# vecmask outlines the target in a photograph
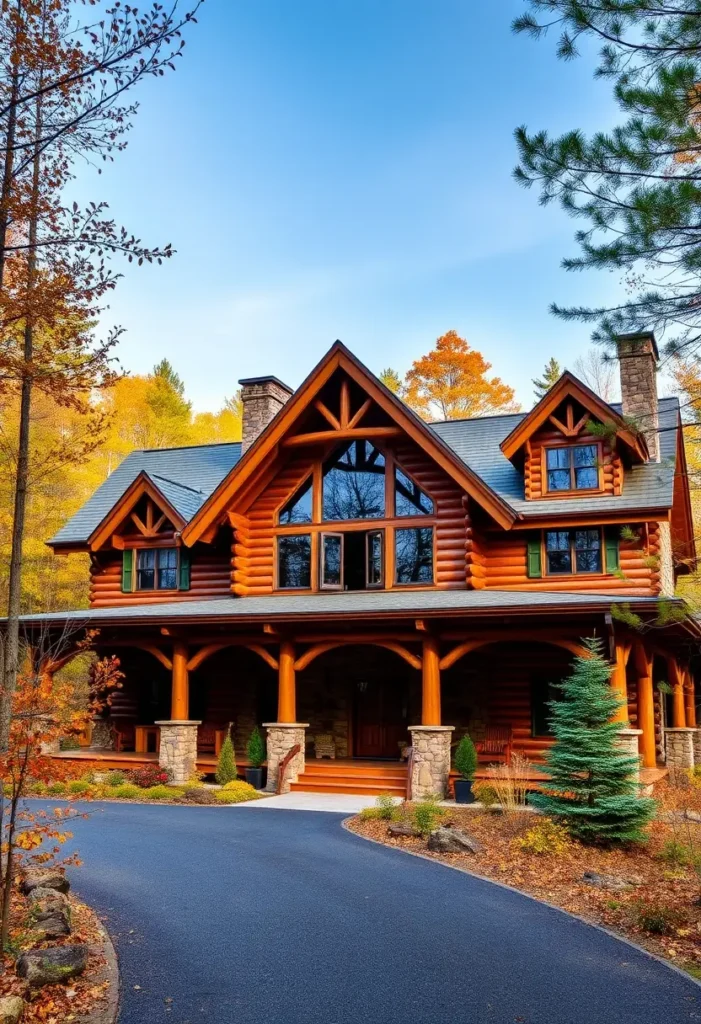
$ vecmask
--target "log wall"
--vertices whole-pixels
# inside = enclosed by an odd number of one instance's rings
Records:
[[[550,425],[534,434],[527,444],[524,467],[525,495],[527,499],[552,498],[554,493],[547,491],[547,483],[545,477],[545,448],[562,446],[565,439],[560,431],[555,427]],[[585,431],[573,439],[567,439],[568,443],[579,445],[594,444],[601,445],[600,485],[600,492],[581,492],[621,495],[623,486],[623,467],[620,456],[612,447],[611,442],[607,439],[594,436]]]
[[[91,607],[104,607],[125,604],[163,603],[167,601],[183,601],[226,596],[230,591],[230,567],[228,554],[204,544],[196,544],[192,551],[190,589],[186,591],[135,591],[127,593],[122,592],[122,552],[111,549],[102,551],[92,558],[89,597]]]

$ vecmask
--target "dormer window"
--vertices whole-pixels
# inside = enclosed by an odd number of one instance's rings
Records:
[[[178,563],[177,548],[162,548],[156,549],[144,548],[137,551],[136,590],[172,590],[177,588],[178,581],[177,577]]]
[[[546,449],[547,488],[549,492],[559,491],[594,490],[599,489],[599,451],[597,445],[579,445]]]

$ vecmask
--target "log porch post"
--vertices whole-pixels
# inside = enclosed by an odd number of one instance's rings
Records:
[[[173,645],[172,668],[171,717],[175,721],[187,721],[189,714],[189,674],[187,665],[188,661],[188,646],[184,641],[176,640]]]
[[[689,669],[687,668],[682,673],[685,684],[685,701],[686,723],[688,727],[697,728],[695,692],[695,684],[693,678]]]
[[[422,680],[422,726],[441,726],[441,690],[439,642],[437,637],[428,634],[423,641]]]
[[[685,728],[687,724],[686,719],[685,694],[684,691],[684,673],[680,668],[676,660],[670,656],[667,660],[669,674],[673,697],[672,716],[672,726],[675,728]]]
[[[614,715],[614,721],[627,724],[629,720],[628,709],[626,667],[630,651],[630,644],[616,642],[615,651],[615,661],[611,675],[611,687],[618,697],[624,702]]]
[[[655,722],[654,699],[652,671],[652,657],[648,655],[641,643],[636,643],[634,651],[634,662],[637,679],[638,713],[638,724],[642,732],[640,739],[640,751],[644,768],[654,768],[656,763]]]
[[[278,723],[296,723],[296,686],[295,653],[294,644],[288,640],[283,640],[280,645],[279,658],[278,699]]]

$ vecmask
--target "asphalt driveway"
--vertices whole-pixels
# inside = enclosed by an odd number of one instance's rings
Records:
[[[120,1024],[408,1024],[488,1024],[675,1024],[701,1020],[701,988],[642,953],[561,913],[497,886],[359,839],[343,830],[336,814],[238,808],[211,808],[92,804],[90,818],[71,825],[85,866],[71,871],[74,889],[105,916],[119,953],[124,988]]]

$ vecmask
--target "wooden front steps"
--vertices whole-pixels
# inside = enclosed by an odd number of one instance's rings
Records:
[[[305,770],[291,786],[292,791],[376,796],[387,794],[397,797],[404,797],[406,793],[407,777],[407,763],[389,762],[370,762],[347,760],[324,760],[306,761]]]

